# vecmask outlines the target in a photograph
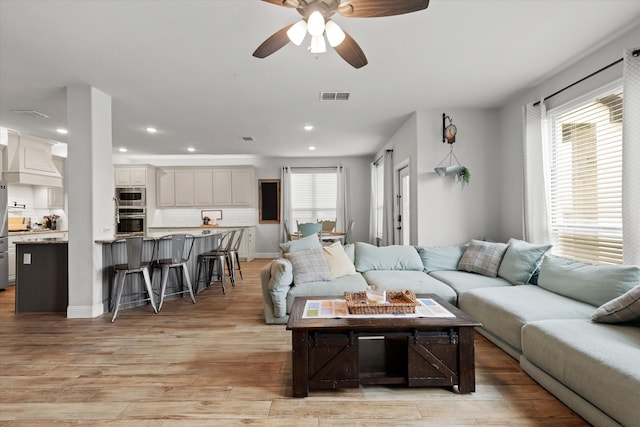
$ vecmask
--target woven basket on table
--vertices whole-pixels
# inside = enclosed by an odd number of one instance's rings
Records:
[[[347,306],[350,314],[388,314],[415,313],[415,308],[417,304],[414,291],[409,290],[403,291],[386,291],[386,298],[389,304],[370,304],[367,297],[366,292],[356,292],[352,293],[346,292],[344,294]]]

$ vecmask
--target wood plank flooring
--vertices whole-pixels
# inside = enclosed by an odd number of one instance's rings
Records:
[[[197,304],[192,305],[188,298],[166,301],[162,311],[155,316],[149,306],[121,310],[116,323],[111,324],[109,313],[95,319],[68,319],[62,314],[14,314],[14,287],[0,293],[0,426],[90,425],[95,426],[207,426],[211,425],[314,426],[580,426],[588,424],[524,374],[516,361],[479,335],[476,340],[477,392],[462,396],[443,388],[412,389],[372,386],[336,391],[311,392],[307,399],[291,398],[291,336],[283,325],[264,324],[259,272],[268,259],[241,263],[246,277],[224,295],[219,287],[211,287],[197,295]]]

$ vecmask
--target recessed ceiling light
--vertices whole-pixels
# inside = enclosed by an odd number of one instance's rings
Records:
[[[122,152],[126,152],[128,151],[127,148],[123,147],[119,148],[119,151]]]
[[[148,133],[156,133],[157,131],[157,129],[153,127],[147,127],[146,130]]]
[[[194,152],[197,150],[193,147],[189,147],[186,149],[190,152]]]
[[[316,149],[316,147],[314,146],[310,146],[307,148],[311,151],[317,150]]]
[[[314,126],[312,125],[306,125],[302,128],[306,131],[310,131],[314,129]]]
[[[63,128],[59,128],[55,130],[57,131],[57,132],[61,134],[68,134],[68,130]]]

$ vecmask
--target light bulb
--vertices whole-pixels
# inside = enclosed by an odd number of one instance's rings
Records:
[[[321,36],[324,32],[325,27],[325,23],[323,15],[318,11],[314,11],[309,17],[307,23],[307,29],[310,35],[315,36]]]
[[[303,19],[295,24],[287,31],[287,35],[292,43],[298,46],[302,43],[306,35],[307,31],[307,24]]]
[[[313,36],[311,41],[310,52],[313,53],[325,53],[326,51],[326,45],[323,35],[318,35],[320,36]]]
[[[335,47],[339,45],[343,42],[345,38],[345,33],[334,21],[330,20],[326,24],[325,29],[328,42],[331,47]]]

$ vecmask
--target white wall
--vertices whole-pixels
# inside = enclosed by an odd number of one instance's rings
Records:
[[[497,238],[503,241],[511,237],[522,238],[523,156],[523,142],[522,109],[523,105],[539,100],[581,79],[621,58],[624,50],[640,47],[640,24],[636,27],[617,37],[581,59],[532,88],[518,93],[499,110],[499,142],[498,151],[502,158],[501,163],[502,167],[501,174],[496,190],[501,196],[499,216],[499,227]],[[551,108],[622,77],[622,64],[618,64],[593,78],[581,83],[553,98],[549,102]]]

